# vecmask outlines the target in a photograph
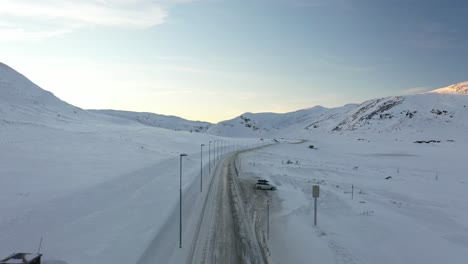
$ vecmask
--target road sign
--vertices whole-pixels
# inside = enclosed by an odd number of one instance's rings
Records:
[[[320,197],[319,196],[319,185],[313,185],[312,194],[314,198]]]
[[[314,226],[318,225],[317,224],[317,199],[319,196],[319,185],[313,185],[312,193],[314,200]]]

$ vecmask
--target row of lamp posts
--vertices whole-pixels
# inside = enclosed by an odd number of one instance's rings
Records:
[[[209,141],[209,173],[211,176],[211,143],[213,143],[213,151],[214,161],[213,163],[220,159],[220,155],[221,155],[229,151],[229,146],[223,141],[216,140],[214,141]],[[180,153],[180,180],[179,197],[180,201],[179,210],[180,215],[179,224],[179,248],[182,248],[182,158],[188,156],[186,153]],[[203,190],[203,148],[206,144],[201,144],[200,149],[200,155],[201,159],[200,164],[200,192],[204,191]],[[220,145],[221,142],[221,147]]]

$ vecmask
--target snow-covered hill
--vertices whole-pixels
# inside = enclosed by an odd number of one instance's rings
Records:
[[[309,137],[316,133],[352,134],[356,135],[363,134],[400,133],[413,136],[431,136],[444,135],[443,137],[456,137],[468,132],[468,95],[467,97],[468,82],[464,82],[423,94],[389,97],[370,100],[358,105],[352,104],[330,109],[319,107],[283,114],[261,113],[255,114],[247,113],[231,120],[222,122],[210,128],[207,132],[217,135],[229,136],[272,137],[285,137],[293,135]]]
[[[28,79],[5,64],[0,63],[0,122],[9,124],[22,123],[34,125],[42,125],[46,124],[50,125],[57,124],[61,124],[86,120],[90,121],[94,118],[89,113],[77,107],[71,105],[59,99],[51,93],[40,88]]]
[[[322,113],[327,111],[329,109],[319,106],[317,106],[312,108],[300,110],[293,112],[283,114],[273,113],[245,113],[240,116],[233,119],[221,122],[210,128],[206,133],[233,137],[260,137],[274,134],[293,125],[307,121],[310,117],[319,115]]]
[[[468,132],[468,96],[452,94],[448,94],[428,93],[408,96],[401,96],[376,99],[367,101],[349,110],[340,117],[329,119],[324,124],[324,121],[318,121],[307,127],[308,131],[321,128],[323,132],[360,134],[401,133],[407,135],[435,136],[448,137],[456,137]]]
[[[205,132],[211,125],[210,123],[197,121],[191,121],[173,116],[167,116],[149,113],[141,113],[124,111],[108,110],[84,110],[61,100],[52,93],[41,88],[21,74],[3,63],[0,63],[0,124],[24,124],[38,126],[59,127],[62,129],[73,129],[76,125],[91,124],[98,126],[105,124],[124,125],[128,125],[136,123],[147,126],[163,128],[173,130],[178,130],[196,132]]]
[[[466,82],[464,82],[456,84],[443,88],[437,89],[433,91],[429,92],[431,93],[448,94],[461,94],[468,95],[468,81]]]
[[[121,111],[115,110],[87,110],[93,113],[100,115],[104,115],[126,119],[138,122],[147,126],[163,128],[180,131],[179,130],[185,131],[196,132],[206,132],[212,124],[207,122],[197,121],[192,121],[188,120],[175,116],[170,116],[155,114],[154,113],[140,112]]]
[[[204,198],[199,193],[200,163],[200,145],[216,140],[223,141],[224,147],[230,139],[211,136],[203,133],[192,133],[152,127],[130,119],[95,113],[78,108],[60,100],[51,93],[40,88],[25,77],[4,64],[0,64],[0,184],[2,188],[0,199],[0,260],[14,252],[32,252],[37,249],[37,242],[42,236],[46,242],[42,248],[43,264],[60,263],[137,263],[143,251],[163,228],[167,228],[166,222],[173,213],[178,200],[171,197],[180,186],[174,177],[179,167],[179,154],[183,152],[189,154],[184,160],[183,190],[185,195],[191,194],[190,201],[185,202],[187,219],[194,219],[202,209],[194,206]],[[204,189],[209,187],[208,168],[214,163],[208,161],[209,149],[204,147],[202,167],[206,180]],[[192,230],[197,222],[188,220],[184,224],[184,230]],[[218,144],[217,154],[221,150]],[[64,261],[47,261],[52,259]]]
[[[468,81],[456,84],[427,93],[408,96],[401,96],[373,99],[358,105],[352,104],[330,109],[319,106],[283,114],[271,113],[246,113],[236,118],[213,125],[207,122],[191,121],[177,117],[146,113],[110,110],[84,110],[69,104],[56,97],[51,93],[40,88],[25,77],[4,64],[0,64],[0,121],[5,124],[23,123],[28,124],[64,127],[64,124],[91,124],[100,125],[104,123],[121,124],[127,125],[133,123],[153,127],[194,132],[205,132],[209,134],[230,137],[278,137],[303,136],[309,137],[315,133],[330,133],[375,134],[400,132],[414,134],[465,133],[468,126]]]

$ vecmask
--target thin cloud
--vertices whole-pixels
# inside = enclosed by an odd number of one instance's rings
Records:
[[[186,56],[155,56],[154,58],[161,61],[177,62],[181,62],[192,61],[193,59],[192,57]]]
[[[72,32],[69,30],[64,30],[66,29],[61,30],[49,31],[26,31],[21,28],[0,28],[0,41],[21,41],[25,40],[38,41],[42,39],[63,35]]]
[[[65,34],[82,27],[113,27],[133,29],[144,29],[156,26],[164,23],[168,15],[168,7],[173,4],[190,2],[191,1],[169,0],[154,1],[150,0],[43,0],[39,1],[35,0],[2,0],[0,7],[0,32],[9,32],[9,35],[2,35],[0,40],[23,39],[30,38],[34,39],[55,36],[59,33]]]
[[[168,90],[164,91],[156,91],[152,93],[153,95],[162,96],[170,96],[177,95],[175,96],[184,95],[189,95],[195,93],[191,90]]]
[[[332,3],[332,0],[279,0],[279,1],[295,7],[321,7],[330,4],[331,1]]]
[[[341,64],[330,62],[325,62],[327,63],[323,63],[322,65],[334,70],[338,71],[354,73],[368,73],[374,71],[376,68],[372,66],[349,65],[345,64]]]
[[[411,95],[423,93],[430,91],[433,88],[427,87],[414,87],[402,91],[402,95]]]
[[[368,73],[376,70],[377,68],[372,65],[366,65],[361,63],[346,61],[340,56],[328,53],[324,53],[326,54],[322,54],[322,58],[316,58],[317,65],[323,69],[327,69],[337,71],[356,73]]]
[[[352,1],[344,0],[278,0],[285,3],[291,6],[301,8],[317,8],[330,7],[345,8],[347,9],[352,8]]]
[[[196,67],[188,66],[167,66],[166,69],[168,70],[185,73],[197,73],[210,74],[214,74],[218,72],[213,70],[200,68]]]
[[[351,72],[356,73],[367,73],[375,70],[375,68],[370,66],[343,66],[341,67],[343,71]]]

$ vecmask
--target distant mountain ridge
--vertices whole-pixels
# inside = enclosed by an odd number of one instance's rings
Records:
[[[24,76],[5,64],[0,63],[0,125],[4,124],[9,125],[19,124],[23,125],[48,126],[64,128],[72,124],[76,125],[89,124],[111,123],[116,124],[140,124],[174,130],[179,130],[197,132],[204,132],[212,125],[207,122],[191,121],[173,116],[167,116],[148,113],[141,113],[110,110],[84,110],[61,100],[52,93],[41,88]]]
[[[329,110],[326,108],[321,106],[318,106],[307,109],[305,109],[283,114],[275,113],[245,113],[240,116],[233,119],[220,122],[208,129],[207,133],[212,134],[234,137],[240,137],[259,136],[268,135],[276,132],[284,128],[298,123],[303,122],[312,116],[314,116]]]
[[[212,124],[208,122],[198,121],[192,121],[188,120],[175,116],[169,116],[145,112],[137,112],[114,110],[87,110],[93,113],[102,115],[106,115],[114,117],[122,118],[137,122],[147,126],[156,127],[175,130],[181,130],[186,131],[203,133],[207,131]]]
[[[468,133],[468,96],[466,96],[468,88],[468,82],[456,84],[427,93],[407,96],[397,96],[373,99],[359,104],[352,104],[330,109],[324,108],[305,110],[282,114],[261,113],[255,114],[247,113],[233,119],[221,122],[210,128],[207,132],[218,135],[252,137],[282,137],[294,131],[298,134],[323,133],[342,134],[347,133],[360,134],[401,133],[419,134],[456,133]]]
[[[287,113],[245,113],[233,119],[220,122],[214,125],[207,122],[185,120],[179,117],[154,114],[112,110],[84,110],[64,102],[49,92],[44,90],[16,71],[4,64],[0,64],[0,125],[25,124],[54,126],[64,128],[71,124],[91,124],[110,123],[122,125],[136,124],[173,130],[180,130],[232,137],[276,137],[299,136],[305,132],[309,136],[315,133],[323,133],[342,134],[346,133],[363,134],[398,133],[402,132],[416,134],[441,134],[460,133],[468,134],[468,86],[468,82],[463,82],[422,94],[406,96],[397,96],[373,99],[359,104],[351,104],[334,108],[327,108],[319,106]]]

